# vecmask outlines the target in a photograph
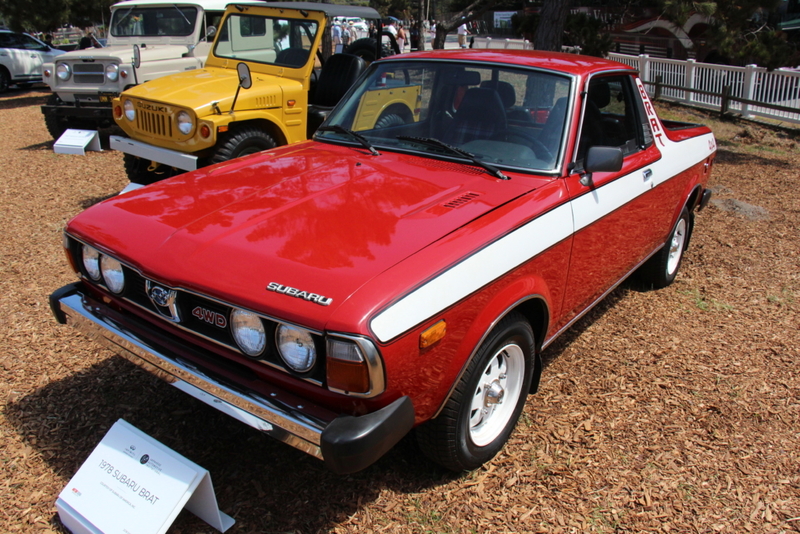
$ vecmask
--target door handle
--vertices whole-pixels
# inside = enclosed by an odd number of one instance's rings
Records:
[[[653,172],[651,169],[647,169],[643,171],[643,175],[644,181],[648,181],[652,178]]]

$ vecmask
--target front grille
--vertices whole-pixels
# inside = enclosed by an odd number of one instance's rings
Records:
[[[169,114],[137,109],[136,116],[136,128],[140,131],[154,137],[158,137],[168,139],[172,138],[172,123]]]
[[[77,63],[73,65],[73,79],[76,84],[87,84],[102,85],[105,81],[105,68],[103,64],[91,63]]]

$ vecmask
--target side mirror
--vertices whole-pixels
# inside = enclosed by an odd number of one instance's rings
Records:
[[[134,44],[133,47],[133,60],[132,64],[134,69],[138,69],[140,67],[141,61],[141,54],[140,49],[138,45]]]
[[[216,33],[216,27],[212,26],[208,26],[206,33],[206,40],[210,40]]]
[[[249,89],[252,85],[252,79],[248,64],[241,62],[237,64],[237,71],[239,79],[240,86],[245,89]]]
[[[622,169],[623,159],[622,149],[618,147],[595,146],[588,149],[584,165],[584,172],[581,177],[580,183],[585,186],[592,186],[592,173],[597,172],[617,172]]]

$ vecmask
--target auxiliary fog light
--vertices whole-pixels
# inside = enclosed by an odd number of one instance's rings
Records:
[[[311,332],[288,325],[280,324],[276,331],[276,343],[281,357],[288,367],[294,371],[300,373],[304,373],[310,370],[316,362],[317,353],[315,344]]]
[[[235,340],[241,350],[247,355],[253,357],[259,356],[264,351],[266,344],[266,333],[261,319],[254,313],[241,309],[234,309],[231,314],[230,321],[232,332]]]
[[[125,282],[123,269],[121,263],[115,259],[105,255],[101,255],[101,259],[100,264],[103,278],[109,290],[117,295],[125,289]]]

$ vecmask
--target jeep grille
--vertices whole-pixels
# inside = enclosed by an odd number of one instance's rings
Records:
[[[87,84],[102,85],[105,81],[105,68],[103,64],[91,63],[77,63],[73,65],[74,81],[77,84]]]
[[[136,128],[141,132],[145,133],[150,136],[168,139],[172,138],[172,123],[169,114],[137,109],[136,118]]]

